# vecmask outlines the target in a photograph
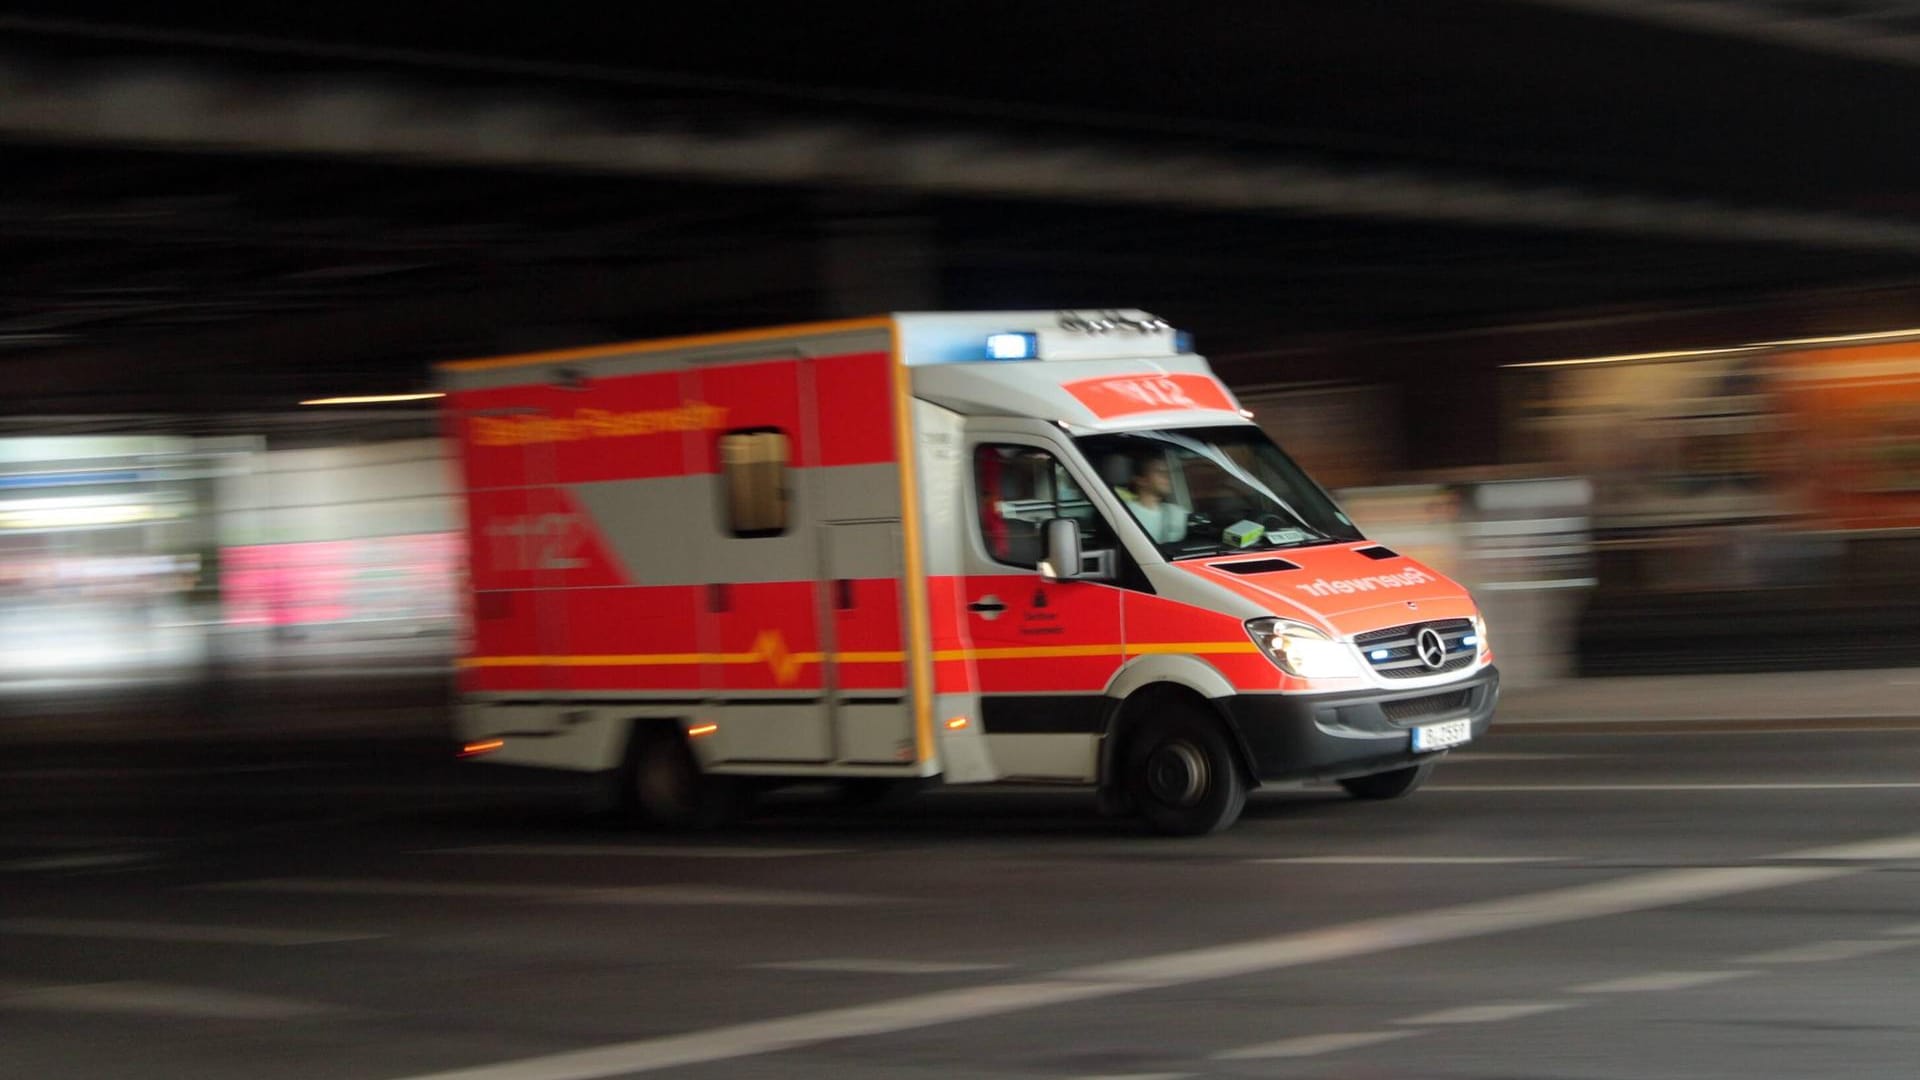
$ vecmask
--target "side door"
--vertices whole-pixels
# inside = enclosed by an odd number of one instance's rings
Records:
[[[823,636],[834,761],[854,765],[900,765],[912,762],[915,754],[914,718],[904,643],[906,639],[902,589],[902,529],[897,519],[860,522],[830,522],[822,525],[826,601],[822,606]]]
[[[1084,551],[1120,550],[1112,529],[1098,505],[1086,495],[1093,480],[1076,474],[1064,449],[1045,438],[983,430],[968,433],[971,521],[962,598],[969,644],[968,657],[975,667],[983,726],[994,762],[1003,778],[1091,781],[1097,774],[1097,749],[1113,704],[1103,693],[1124,658],[1120,586],[1110,582],[1045,580],[1039,572],[1046,521],[1064,516],[1079,522]]]
[[[833,760],[826,694],[820,612],[821,536],[806,474],[811,471],[810,439],[801,409],[799,364],[791,360],[722,365],[697,371],[697,399],[725,412],[727,427],[709,435],[700,448],[712,474],[699,476],[685,504],[690,528],[699,530],[699,558],[705,581],[701,647],[709,702],[721,703],[707,712],[718,719],[721,735],[713,741],[719,764],[749,768],[789,763],[821,765]]]

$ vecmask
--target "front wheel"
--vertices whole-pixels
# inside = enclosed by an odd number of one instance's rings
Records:
[[[1249,786],[1231,745],[1220,724],[1191,706],[1177,705],[1143,724],[1128,746],[1125,777],[1128,793],[1150,826],[1162,834],[1188,836],[1209,834],[1233,824],[1242,813]]]
[[[1434,769],[1435,762],[1427,762],[1422,764],[1385,772],[1341,780],[1340,784],[1352,797],[1369,800],[1387,800],[1400,798],[1410,794],[1423,784]]]

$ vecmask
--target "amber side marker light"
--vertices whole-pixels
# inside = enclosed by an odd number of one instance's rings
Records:
[[[955,717],[945,721],[945,726],[948,730],[955,731],[960,731],[970,727],[970,719],[966,717]]]
[[[711,735],[715,733],[720,729],[717,723],[704,723],[688,729],[687,734],[691,737],[702,737]]]
[[[491,739],[482,741],[466,743],[458,753],[458,757],[465,758],[478,756],[498,750],[504,747],[504,740],[498,739]]]
[[[358,405],[409,402],[438,399],[446,396],[444,392],[423,392],[417,393],[341,396],[302,400],[299,404],[303,406]]]

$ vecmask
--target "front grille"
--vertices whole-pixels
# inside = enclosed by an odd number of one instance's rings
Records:
[[[1473,634],[1473,622],[1466,618],[1403,625],[1356,635],[1354,639],[1374,671],[1384,678],[1393,679],[1417,678],[1453,672],[1471,666],[1479,650],[1478,644],[1466,644],[1465,639]],[[1439,668],[1429,668],[1417,655],[1417,635],[1428,627],[1439,633],[1446,648],[1445,661]]]
[[[1463,709],[1467,706],[1470,695],[1469,690],[1457,690],[1439,694],[1382,702],[1381,709],[1388,720],[1398,722],[1421,719]]]

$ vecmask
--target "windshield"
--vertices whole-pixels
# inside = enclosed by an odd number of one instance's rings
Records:
[[[1131,432],[1083,437],[1075,442],[1106,484],[1111,486],[1138,525],[1168,559],[1364,538],[1348,517],[1317,484],[1256,427],[1249,425]]]

